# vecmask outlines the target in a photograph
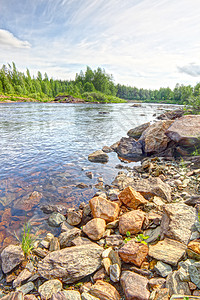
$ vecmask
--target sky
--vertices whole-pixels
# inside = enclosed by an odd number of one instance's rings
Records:
[[[18,70],[25,73],[27,67],[32,75],[36,75],[37,71],[46,72],[50,78],[66,80],[74,79],[77,73],[89,66],[93,69],[100,67],[105,69],[106,73],[114,75],[114,82],[140,88],[157,89],[161,87],[175,88],[176,83],[193,86],[200,81],[200,0],[16,0],[0,0],[0,67],[4,64],[15,62]]]

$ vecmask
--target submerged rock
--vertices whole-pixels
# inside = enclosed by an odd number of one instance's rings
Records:
[[[89,153],[88,159],[89,161],[94,162],[104,163],[108,162],[109,158],[107,154],[101,150],[98,150],[94,152],[90,154]]]
[[[24,196],[24,197],[19,199],[16,201],[14,201],[14,208],[16,209],[28,211],[30,210],[39,203],[42,197],[42,194],[36,191],[35,191],[28,195]]]

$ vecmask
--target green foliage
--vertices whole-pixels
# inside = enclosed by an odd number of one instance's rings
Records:
[[[25,257],[29,256],[30,253],[33,248],[34,239],[32,237],[30,231],[31,231],[31,227],[29,223],[25,223],[23,229],[21,241],[20,239],[16,234],[15,232],[15,236],[17,239],[21,244],[22,249],[25,255]]]
[[[142,234],[138,234],[135,238],[137,242],[139,242],[147,245],[147,242],[144,241],[149,238],[149,236],[145,236]]]
[[[128,230],[126,233],[126,238],[124,240],[125,244],[126,243],[131,240],[131,234]]]

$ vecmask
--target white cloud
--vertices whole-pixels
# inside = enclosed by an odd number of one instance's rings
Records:
[[[30,48],[31,46],[29,42],[27,41],[23,41],[14,36],[12,33],[6,30],[0,29],[0,47],[4,47],[15,48]]]

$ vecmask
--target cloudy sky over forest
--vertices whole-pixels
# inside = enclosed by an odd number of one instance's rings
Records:
[[[98,67],[105,68],[106,72],[114,75],[115,83],[119,83],[144,88],[174,87],[176,83],[194,85],[200,81],[200,0],[71,0],[0,0],[0,66],[14,61],[19,71],[25,71],[28,67],[32,75],[36,75],[38,70],[56,79],[74,79],[76,73],[85,69],[87,65],[94,69]]]

